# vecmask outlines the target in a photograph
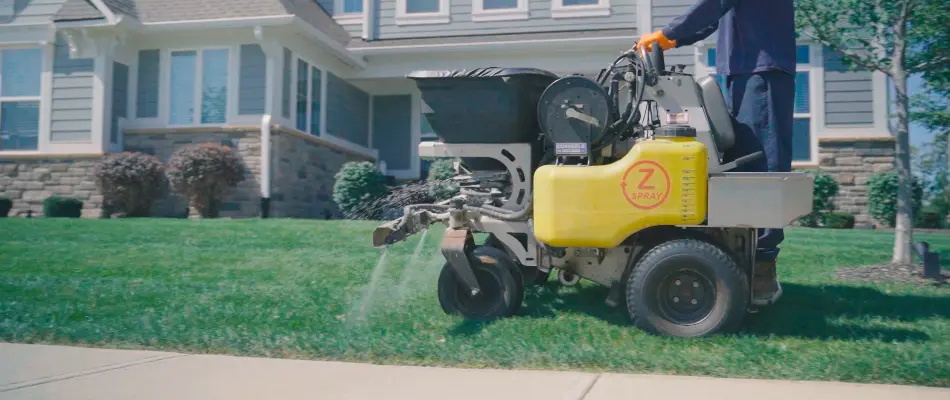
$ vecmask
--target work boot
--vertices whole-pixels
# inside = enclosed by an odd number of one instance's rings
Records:
[[[754,275],[752,280],[753,298],[754,305],[767,305],[776,300],[781,290],[780,285],[777,280],[776,265],[776,261],[772,260],[770,261],[758,261],[755,266]]]

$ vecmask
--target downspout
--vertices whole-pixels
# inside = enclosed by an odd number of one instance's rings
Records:
[[[271,114],[262,116],[261,131],[261,144],[260,148],[261,154],[261,181],[260,186],[261,190],[260,209],[261,218],[269,218],[269,206],[271,195]]]

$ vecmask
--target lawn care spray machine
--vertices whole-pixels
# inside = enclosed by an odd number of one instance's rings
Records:
[[[746,314],[779,299],[781,290],[770,300],[754,301],[750,283],[754,274],[757,228],[782,228],[811,211],[813,180],[803,173],[746,173],[729,171],[765,155],[760,152],[724,163],[722,154],[734,144],[736,127],[717,82],[709,76],[696,80],[681,67],[666,69],[661,49],[624,52],[594,80],[580,75],[561,77],[543,70],[491,68],[457,71],[416,71],[409,75],[418,85],[427,108],[426,118],[441,140],[418,145],[421,158],[454,158],[459,195],[437,204],[416,204],[405,207],[403,216],[378,227],[373,234],[374,247],[388,246],[439,221],[447,227],[440,249],[447,261],[438,280],[438,299],[444,311],[478,321],[517,315],[527,285],[544,283],[554,269],[561,284],[574,285],[582,278],[610,288],[606,301],[609,306],[625,305],[633,325],[650,332],[677,337],[701,337],[738,328]],[[489,233],[483,244],[476,244],[473,233]]]

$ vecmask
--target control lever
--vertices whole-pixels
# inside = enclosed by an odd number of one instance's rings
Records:
[[[651,47],[650,57],[652,66],[654,67],[657,72],[665,71],[665,62],[663,54],[663,51],[660,47],[659,43],[654,42]]]

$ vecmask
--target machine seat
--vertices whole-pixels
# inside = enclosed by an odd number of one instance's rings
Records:
[[[720,152],[725,152],[735,144],[735,138],[734,119],[730,113],[725,99],[718,83],[713,77],[708,76],[697,79],[697,84],[699,85],[702,99],[710,126],[711,133]]]

